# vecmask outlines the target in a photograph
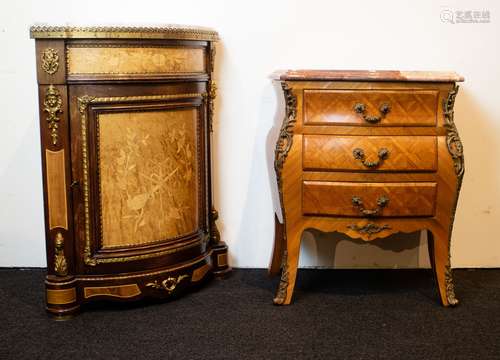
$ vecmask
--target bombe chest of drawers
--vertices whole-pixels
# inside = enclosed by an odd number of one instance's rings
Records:
[[[322,231],[343,233],[352,238],[370,241],[399,232],[427,231],[430,257],[442,304],[448,306],[457,305],[450,266],[450,245],[453,222],[464,171],[463,149],[454,121],[453,105],[458,89],[456,83],[464,80],[455,73],[434,72],[363,71],[285,71],[275,73],[274,78],[280,83],[284,93],[286,109],[275,151],[275,165],[283,222],[275,218],[275,243],[269,271],[275,275],[281,273],[281,279],[274,302],[278,304],[290,304],[296,279],[301,236],[304,230],[312,228]]]
[[[170,297],[200,282],[211,274],[221,275],[229,271],[226,245],[221,241],[215,222],[218,213],[212,207],[210,138],[215,92],[213,78],[216,32],[210,29],[178,26],[150,27],[59,27],[33,26],[30,36],[36,39],[36,51],[45,211],[47,262],[46,292],[47,310],[57,316],[74,314],[83,303],[95,300],[135,300],[147,297]]]

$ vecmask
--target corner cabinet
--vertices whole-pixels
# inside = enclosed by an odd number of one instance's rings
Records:
[[[84,302],[103,299],[122,300],[136,300],[145,297],[169,297],[201,282],[210,274],[223,275],[230,271],[227,261],[227,246],[221,241],[215,222],[218,216],[212,202],[210,136],[216,86],[212,79],[217,33],[211,29],[173,26],[138,28],[111,27],[85,28],[33,26],[30,35],[36,40],[37,74],[39,91],[40,119],[46,234],[47,263],[46,296],[48,312],[57,316],[73,315]]]

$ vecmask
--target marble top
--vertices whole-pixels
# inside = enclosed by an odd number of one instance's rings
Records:
[[[289,81],[386,81],[421,82],[461,82],[465,79],[455,72],[435,71],[401,71],[383,70],[379,71],[375,70],[281,70],[273,73],[271,77],[276,80]]]
[[[218,34],[215,30],[209,28],[203,27],[168,24],[162,25],[140,26],[84,26],[62,25],[64,26],[40,24],[42,25],[34,25],[30,27],[30,38],[55,39],[67,38],[78,39],[93,39],[97,38],[110,39],[170,39],[195,40],[216,41],[219,39]]]

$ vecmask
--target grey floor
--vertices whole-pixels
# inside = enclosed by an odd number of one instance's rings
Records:
[[[272,306],[272,299],[278,279],[269,279],[264,270],[236,270],[228,280],[212,280],[198,291],[192,292],[176,300],[163,303],[144,303],[129,305],[101,303],[90,306],[74,319],[63,322],[51,321],[44,312],[43,288],[44,270],[2,269],[0,273],[0,359],[289,359],[500,359],[500,270],[455,270],[456,293],[462,303],[456,308],[446,309],[438,304],[435,286],[430,270],[300,270],[293,305],[286,307]]]

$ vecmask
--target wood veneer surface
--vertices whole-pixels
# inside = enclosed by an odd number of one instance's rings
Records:
[[[170,111],[158,111],[99,114],[99,152],[102,219],[102,243],[104,247],[146,243],[193,232],[197,226],[196,139],[195,127],[197,112],[193,109]]]

